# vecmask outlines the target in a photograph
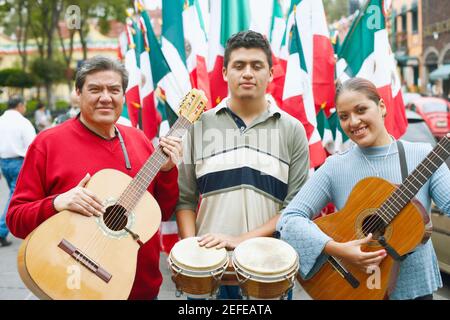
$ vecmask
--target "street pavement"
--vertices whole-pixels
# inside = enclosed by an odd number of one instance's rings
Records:
[[[37,299],[25,286],[21,280],[17,270],[17,253],[22,240],[14,237],[10,234],[9,238],[13,243],[10,247],[0,247],[0,300],[35,300]],[[175,287],[170,277],[170,272],[167,263],[167,255],[161,252],[160,265],[160,269],[163,275],[163,281],[158,298],[161,300],[185,300],[186,296],[176,297],[175,292]],[[446,300],[450,300],[450,277],[444,274],[444,288],[441,288],[435,295],[435,299]],[[2,213],[8,197],[9,191],[4,180],[3,176],[0,180],[0,214]],[[293,300],[309,300],[310,298],[296,281],[293,293]]]

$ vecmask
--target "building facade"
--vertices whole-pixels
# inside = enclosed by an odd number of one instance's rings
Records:
[[[394,51],[400,71],[403,86],[407,87],[407,91],[414,92],[424,92],[426,85],[423,64],[424,66],[423,53],[423,28],[422,19],[423,15],[422,8],[422,0],[394,0],[392,4],[391,19],[389,24],[390,26],[392,50]]]
[[[423,69],[424,79],[428,84],[429,90],[433,89],[432,93],[436,95],[441,95],[448,99],[450,92],[450,82],[449,78],[450,68],[450,8],[448,0],[422,0],[423,22]],[[429,76],[434,71],[439,71],[439,77]]]

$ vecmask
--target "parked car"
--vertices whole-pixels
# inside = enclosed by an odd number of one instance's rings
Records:
[[[402,93],[402,95],[403,101],[405,105],[409,104],[422,97],[422,95],[418,93],[406,92],[404,93]]]
[[[448,115],[450,111],[450,103],[443,99],[435,97],[420,97],[422,98],[415,99],[407,104],[406,108],[417,113],[422,116],[427,124],[430,128],[434,136],[440,138],[450,131],[449,126],[448,119]]]
[[[431,238],[435,249],[439,264],[440,270],[450,275],[450,217],[443,214],[433,203],[431,216],[433,227],[433,232]],[[406,133],[400,138],[404,140],[414,142],[425,142],[434,147],[437,143],[430,129],[425,122],[425,121],[419,114],[409,110],[406,110],[406,114],[408,121],[408,127]],[[445,164],[450,168],[450,158],[448,158]]]

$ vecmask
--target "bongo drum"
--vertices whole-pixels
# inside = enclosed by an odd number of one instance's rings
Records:
[[[227,267],[221,279],[221,281],[220,285],[234,286],[238,286],[240,284],[239,283],[234,267],[232,263],[232,251],[228,252],[228,256],[229,262]]]
[[[199,246],[197,237],[192,237],[181,240],[174,245],[168,257],[168,263],[172,273],[172,278],[176,287],[176,295],[179,296],[183,293],[192,298],[209,298],[215,295],[219,286],[223,274],[228,265],[228,256],[225,249],[207,248]]]
[[[242,293],[242,295],[250,299],[285,299],[289,291],[294,285],[299,263],[298,253],[288,244],[284,241],[273,238],[265,237],[259,237],[247,240],[238,245],[235,249],[233,255],[232,260]]]

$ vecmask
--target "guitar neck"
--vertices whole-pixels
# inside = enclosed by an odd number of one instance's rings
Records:
[[[450,140],[448,137],[444,137],[428,155],[405,180],[383,204],[378,210],[383,215],[383,219],[386,224],[389,224],[402,209],[407,205],[423,186],[437,169],[446,161],[450,154]]]
[[[129,213],[139,201],[165,162],[167,161],[168,157],[163,151],[161,146],[158,145],[154,153],[149,158],[119,198],[118,203],[124,207]],[[165,136],[173,136],[181,138],[192,124],[189,120],[182,116],[180,116]]]

